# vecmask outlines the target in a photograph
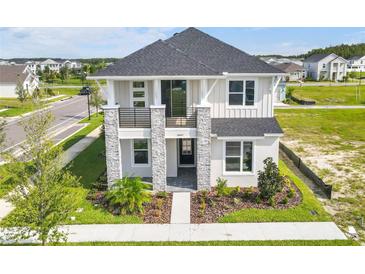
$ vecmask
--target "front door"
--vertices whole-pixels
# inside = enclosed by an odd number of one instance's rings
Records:
[[[194,139],[179,139],[179,165],[182,166],[194,166],[195,164],[195,154],[194,143],[195,143]]]

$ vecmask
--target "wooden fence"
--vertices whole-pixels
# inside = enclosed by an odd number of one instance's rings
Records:
[[[305,176],[311,180],[326,194],[329,199],[331,199],[332,193],[332,185],[327,184],[313,172],[310,168],[306,166],[304,162],[302,162],[301,158],[296,155],[295,153],[282,143],[280,141],[280,149],[286,154],[289,159],[291,159],[294,164]]]

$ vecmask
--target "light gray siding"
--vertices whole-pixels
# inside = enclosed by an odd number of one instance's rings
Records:
[[[254,170],[253,175],[225,175],[223,171],[224,151],[224,141],[222,140],[212,139],[211,154],[211,184],[212,186],[216,185],[216,180],[218,177],[222,178],[227,179],[228,186],[239,186],[244,187],[253,186],[257,186],[257,173],[259,170],[263,170],[263,161],[268,157],[272,157],[275,162],[278,163],[279,147],[279,137],[265,137],[267,138],[256,140],[254,142],[253,154],[254,160]]]

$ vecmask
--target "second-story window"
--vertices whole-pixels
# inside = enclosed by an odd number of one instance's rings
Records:
[[[230,106],[252,106],[254,105],[255,97],[255,81],[253,80],[231,80],[233,81],[229,81],[229,96],[228,100]]]
[[[132,99],[132,106],[135,107],[146,107],[146,83],[143,81],[134,81],[132,84],[132,91],[131,95]]]
[[[324,70],[326,68],[326,64],[323,64],[322,67]]]

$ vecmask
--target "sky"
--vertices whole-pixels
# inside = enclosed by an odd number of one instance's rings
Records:
[[[76,58],[111,57],[121,58],[159,39],[165,39],[185,28],[114,28],[0,28],[0,58],[39,58],[43,57],[64,58]],[[268,54],[295,55],[305,53],[311,49],[341,44],[365,43],[365,28],[248,28],[211,28],[198,28],[201,30],[250,54]]]

